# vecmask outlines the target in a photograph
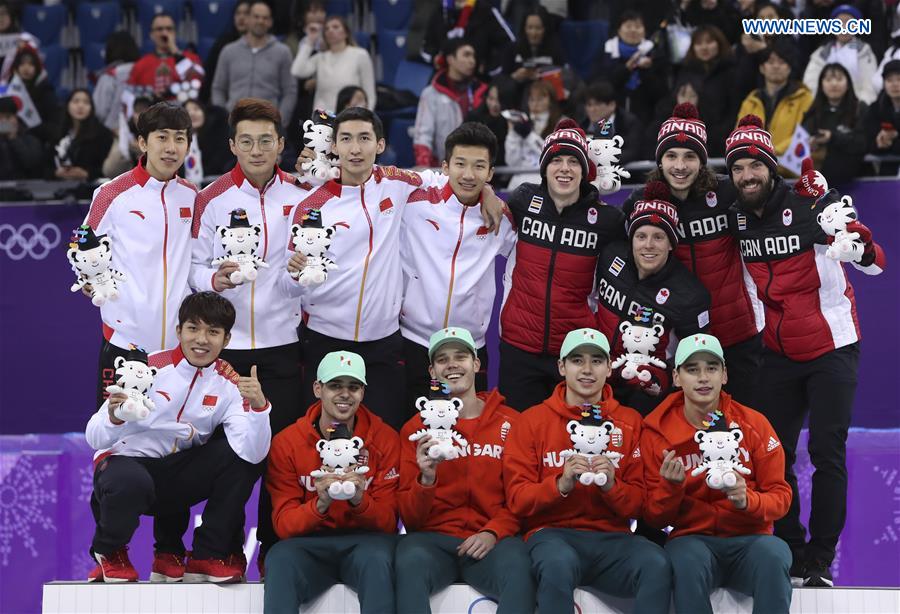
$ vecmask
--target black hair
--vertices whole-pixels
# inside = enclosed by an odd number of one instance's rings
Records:
[[[192,127],[190,117],[187,111],[180,105],[168,102],[158,102],[140,114],[137,124],[137,136],[142,136],[146,141],[152,131],[169,129],[174,130],[186,130],[188,142],[192,134]]]
[[[758,53],[759,62],[760,66],[769,60],[770,56],[774,54],[788,64],[791,70],[791,75],[789,75],[789,79],[793,77],[793,73],[796,65],[797,54],[793,46],[785,40],[781,39],[775,39],[772,43]]]
[[[350,85],[341,89],[338,93],[336,107],[337,111],[340,112],[346,108],[347,108],[350,102],[357,91],[361,91],[364,95],[368,104],[368,97],[364,89],[358,86]]]
[[[349,121],[362,121],[369,122],[372,126],[377,140],[384,139],[384,129],[381,119],[372,110],[360,107],[350,107],[340,112],[334,120],[333,131],[336,140],[340,124]]]
[[[490,167],[493,167],[496,158],[498,147],[498,142],[496,137],[492,131],[486,126],[479,122],[464,122],[455,129],[446,137],[445,144],[445,161],[449,162],[452,156],[453,151],[456,146],[466,146],[483,147],[488,150]]]
[[[620,14],[618,22],[616,25],[617,30],[624,23],[628,21],[636,20],[640,21],[646,28],[646,24],[643,16],[640,12],[633,10],[629,10],[624,11]]]
[[[585,102],[592,99],[604,103],[612,102],[617,100],[615,89],[609,81],[603,80],[591,83],[585,90],[583,97]]]
[[[111,34],[106,41],[105,54],[105,60],[108,65],[117,62],[135,62],[140,56],[140,51],[134,39],[130,33],[126,31],[116,31]]]
[[[68,111],[68,105],[77,93],[82,93],[86,95],[90,103],[90,113],[79,125],[78,133],[75,138],[80,141],[83,140],[89,140],[102,131],[103,127],[99,120],[96,116],[94,103],[90,91],[86,88],[75,88],[65,100],[62,125],[58,137],[62,138],[69,133],[73,126],[74,122]]]
[[[233,304],[226,298],[215,292],[209,291],[204,291],[189,295],[182,301],[178,314],[178,327],[183,326],[186,322],[204,323],[210,326],[221,327],[227,335],[235,324],[236,314]]]
[[[813,114],[817,126],[821,126],[830,104],[823,90],[822,85],[827,72],[838,72],[844,75],[847,83],[847,90],[838,106],[841,122],[850,127],[855,127],[859,104],[854,89],[852,76],[843,64],[835,63],[829,63],[824,66],[818,78],[818,89],[812,105],[808,112]]]
[[[443,57],[455,56],[460,49],[465,46],[471,47],[475,53],[477,58],[477,50],[472,42],[466,38],[459,37],[455,38],[449,38],[443,45],[441,50]]]

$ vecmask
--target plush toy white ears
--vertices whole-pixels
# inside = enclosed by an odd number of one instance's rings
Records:
[[[450,400],[455,409],[460,410],[463,406],[463,401],[458,398],[454,397],[450,399]]]
[[[422,396],[417,398],[415,402],[415,406],[419,411],[424,410],[429,400],[427,397]]]
[[[317,451],[321,453],[321,452],[328,442],[323,439],[319,439],[321,440],[318,440],[315,447],[316,447]]]
[[[694,438],[695,442],[700,443],[702,443],[705,435],[705,431],[703,431],[699,430],[695,432]]]
[[[117,356],[114,360],[114,367],[117,369],[121,367],[126,361],[125,357],[121,356]]]
[[[572,433],[572,434],[576,433],[577,430],[580,424],[578,421],[574,420],[570,420],[567,424],[566,428],[568,432]]]

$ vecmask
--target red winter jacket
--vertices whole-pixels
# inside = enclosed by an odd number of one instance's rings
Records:
[[[774,521],[785,515],[791,502],[791,490],[784,478],[784,451],[774,430],[763,415],[736,402],[725,392],[721,393],[720,407],[730,428],[739,427],[744,435],[739,446],[740,462],[752,472],[744,477],[747,483],[747,507],[743,510],[737,510],[722,491],[709,488],[705,481],[705,474],[691,477],[691,471],[702,462],[702,453],[694,439],[697,430],[684,417],[684,392],[678,391],[670,395],[645,419],[641,436],[641,448],[644,465],[644,481],[646,488],[644,518],[651,524],[660,528],[670,525],[674,527],[670,537],[697,534],[725,537],[772,533]],[[687,470],[685,481],[680,484],[673,484],[659,475],[665,451],[675,450]]]
[[[743,211],[736,205],[731,208],[729,224],[736,234],[742,255],[758,295],[765,307],[764,344],[771,350],[799,362],[810,361],[828,352],[858,342],[860,337],[854,293],[841,262],[825,257],[829,238],[818,224],[817,215],[826,207],[841,197],[834,189],[818,199],[798,195],[781,177],[776,177],[772,192],[763,209],[762,217]],[[870,275],[880,274],[886,265],[881,247],[875,244],[871,260],[862,265],[853,263],[856,268]]]
[[[356,423],[352,434],[365,440],[362,455],[367,456],[365,463],[370,469],[366,476],[366,492],[360,505],[354,508],[346,501],[333,501],[324,515],[319,513],[316,507],[317,497],[314,478],[310,477],[310,472],[321,468],[322,462],[315,444],[322,438],[315,426],[321,414],[321,402],[315,402],[303,417],[282,431],[272,440],[265,483],[272,498],[273,523],[276,534],[282,539],[334,530],[360,530],[393,533],[397,530],[396,491],[399,481],[399,442],[397,433],[377,416],[361,405],[356,414]]]
[[[683,201],[672,195],[671,201],[678,211],[680,223],[677,229],[680,241],[674,252],[678,260],[694,274],[711,294],[710,316],[711,333],[717,337],[724,347],[729,347],[753,337],[761,331],[763,326],[762,305],[748,289],[744,279],[745,273],[737,242],[728,226],[728,211],[736,196],[734,186],[728,177],[719,174],[716,190],[698,195],[690,195]],[[626,217],[630,214],[636,201],[643,197],[643,187],[634,191],[622,207]]]
[[[601,409],[604,420],[611,420],[621,434],[614,432],[609,448],[622,454],[613,487],[606,493],[594,485],[586,486],[576,482],[575,489],[564,498],[556,486],[565,460],[560,453],[573,447],[567,428],[568,421],[580,419],[581,408],[568,405],[565,400],[566,385],[563,381],[555,389],[550,398],[524,412],[515,428],[511,432],[504,451],[503,466],[507,505],[520,519],[527,538],[540,528],[549,527],[623,533],[630,531],[629,519],[638,517],[642,508],[643,492],[643,468],[639,443],[641,428],[641,417],[635,410],[621,405],[613,398],[611,388],[607,385],[604,389]]]
[[[542,184],[522,184],[509,196],[508,205],[517,226],[518,242],[504,274],[505,297],[501,312],[501,340],[527,352],[557,354],[566,334],[574,329],[594,326],[594,317],[587,301],[593,289],[597,258],[607,244],[624,238],[624,221],[620,209],[602,204],[595,188],[584,182],[579,200],[559,213],[549,193]]]
[[[506,506],[502,475],[502,456],[508,434],[514,430],[522,414],[503,404],[504,398],[497,390],[477,394],[485,403],[482,415],[478,418],[458,420],[455,428],[468,442],[466,454],[458,459],[438,464],[436,483],[429,487],[423,486],[418,480],[420,472],[416,460],[417,443],[408,440],[410,434],[425,427],[418,414],[407,422],[400,434],[401,458],[401,476],[398,500],[400,515],[407,530],[436,532],[464,539],[477,532],[488,531],[494,534],[498,540],[519,533],[519,521]]]

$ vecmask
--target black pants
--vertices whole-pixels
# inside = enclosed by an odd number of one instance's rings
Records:
[[[301,325],[301,339],[305,361],[303,384],[303,392],[305,396],[304,411],[316,401],[313,388],[319,364],[325,355],[334,351],[350,351],[359,354],[365,360],[367,384],[363,403],[389,425],[398,431],[412,414],[403,407],[406,399],[405,386],[405,366],[403,360],[403,341],[399,331],[383,339],[364,342],[357,342],[329,337]]]
[[[195,530],[192,551],[196,558],[222,558],[241,549],[240,538],[243,534],[244,508],[259,474],[257,468],[236,455],[225,438],[216,438],[203,445],[161,458],[110,456],[100,462],[94,472],[91,506],[96,525],[90,551],[107,555],[128,544],[139,524],[141,515],[167,515],[174,511],[179,518],[182,510],[203,500],[207,501],[202,516],[202,525]],[[169,531],[161,533],[154,529],[155,549],[160,552],[185,553],[181,537]]]
[[[410,418],[416,411],[415,400],[421,396],[427,396],[431,378],[428,370],[430,365],[428,354],[428,348],[408,339],[404,338],[403,345],[405,361],[406,387],[407,392],[405,409],[409,411]],[[477,392],[487,391],[488,387],[487,375],[488,363],[488,353],[486,346],[477,350],[477,356],[480,362],[480,368],[475,375],[475,387]]]
[[[761,410],[771,423],[785,448],[786,478],[792,489],[793,498],[787,515],[775,523],[775,534],[786,541],[794,553],[800,553],[808,560],[818,559],[828,564],[833,560],[837,543],[845,523],[847,490],[846,443],[856,388],[860,344],[856,343],[833,351],[808,362],[796,362],[768,350],[764,350],[760,380],[766,384],[761,388]],[[800,521],[800,506],[797,481],[793,468],[799,435],[808,412],[809,416],[809,438],[808,449],[813,466],[811,506],[809,526],[809,543],[805,545],[806,531]]]
[[[500,391],[506,398],[506,404],[520,412],[547,399],[557,384],[563,379],[558,370],[558,356],[547,354],[536,354],[524,351],[501,340],[500,344],[499,387]]]
[[[754,409],[759,409],[760,399],[760,375],[763,349],[761,333],[746,340],[724,348],[725,360],[728,376],[728,383],[723,387],[737,402]]]
[[[96,394],[96,399],[97,409],[101,406],[109,395],[106,391],[106,387],[114,384],[116,379],[114,361],[118,356],[125,357],[129,350],[121,348],[110,343],[104,337],[101,347],[99,355],[98,376]]]
[[[257,365],[257,376],[263,391],[272,406],[270,414],[270,424],[273,437],[292,424],[305,413],[302,385],[302,359],[301,346],[300,341],[287,345],[251,350],[223,350],[221,357],[230,363],[241,376],[249,376],[252,366]],[[263,482],[259,491],[257,540],[261,543],[260,555],[264,557],[269,548],[278,540],[272,524],[272,507],[271,498]],[[264,476],[267,462],[263,461],[259,466],[259,474]]]

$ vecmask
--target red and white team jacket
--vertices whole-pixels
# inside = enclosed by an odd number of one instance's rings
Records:
[[[259,463],[267,456],[271,439],[271,430],[269,422],[270,404],[256,411],[240,395],[237,385],[239,376],[227,362],[220,358],[206,368],[196,368],[188,362],[180,348],[150,354],[149,364],[159,369],[147,394],[156,406],[146,419],[115,425],[110,421],[107,400],[90,419],[86,428],[86,441],[96,450],[95,463],[110,455],[158,458],[207,443],[215,429],[222,423],[229,443],[236,454],[249,463]]]
[[[499,235],[489,231],[483,222],[480,207],[463,205],[454,194],[447,178],[441,175],[442,186],[413,191],[403,217],[401,236],[401,257],[404,273],[404,293],[400,318],[400,326],[403,337],[426,347],[432,333],[448,326],[464,327],[472,333],[477,347],[483,347],[492,312],[496,290],[494,270],[496,255],[508,257],[516,242],[516,233],[510,218],[503,218]]]
[[[274,347],[298,342],[296,329],[300,322],[301,312],[300,301],[287,296],[280,289],[278,279],[285,267],[283,246],[288,242],[291,210],[308,195],[312,186],[279,169],[267,185],[260,190],[247,179],[239,164],[200,192],[197,198],[192,229],[192,258],[190,284],[196,290],[219,291],[234,304],[237,316],[228,348],[241,350]],[[210,261],[225,255],[217,228],[229,226],[232,211],[238,208],[246,209],[249,224],[262,227],[256,254],[269,264],[269,268],[259,267],[257,279],[234,288],[222,290],[213,287],[212,279],[219,267]]]
[[[176,343],[175,332],[178,310],[183,299],[189,293],[188,278],[190,267],[190,232],[197,189],[192,183],[178,177],[163,182],[155,179],[144,169],[143,157],[136,167],[96,189],[85,222],[98,234],[107,234],[112,242],[112,267],[124,273],[128,278],[119,287],[119,299],[105,303],[100,309],[106,339],[116,347],[127,348],[131,343],[141,346],[149,352],[163,350]]]
[[[323,227],[334,226],[336,230],[328,253],[338,266],[337,270],[330,270],[326,281],[319,286],[302,287],[283,269],[279,278],[283,288],[290,296],[301,296],[308,328],[332,338],[355,341],[371,341],[385,338],[398,331],[402,294],[402,273],[399,248],[401,221],[409,196],[424,184],[435,185],[434,172],[426,171],[422,175],[390,166],[382,167],[375,165],[369,178],[362,186],[347,186],[333,179],[315,190],[294,209],[290,224],[299,223],[305,213],[312,209],[321,209]],[[286,240],[287,257],[293,256],[293,246]]]

